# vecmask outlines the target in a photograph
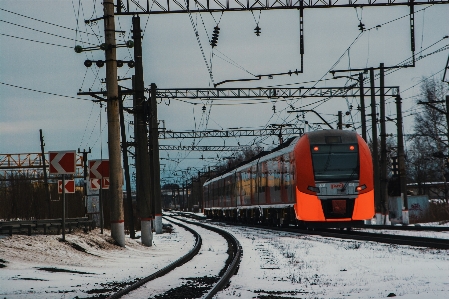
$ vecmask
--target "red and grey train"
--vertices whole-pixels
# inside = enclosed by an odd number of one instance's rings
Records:
[[[203,189],[204,213],[208,218],[224,219],[255,223],[264,223],[278,225],[296,224],[309,227],[317,226],[350,227],[372,218],[374,214],[373,165],[370,148],[357,132],[338,130],[321,130],[307,133],[300,137],[294,138],[268,153],[259,155],[237,168],[205,182]]]

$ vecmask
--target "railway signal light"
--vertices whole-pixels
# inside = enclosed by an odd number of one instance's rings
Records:
[[[220,28],[217,26],[215,26],[213,31],[212,38],[210,45],[212,46],[212,48],[216,46],[217,46],[218,39],[219,33]]]
[[[398,176],[399,174],[399,170],[398,157],[396,156],[392,156],[394,157],[391,157],[392,168],[393,176]]]
[[[260,36],[261,30],[261,28],[257,25],[255,29],[253,30],[255,30],[255,34],[258,36]]]

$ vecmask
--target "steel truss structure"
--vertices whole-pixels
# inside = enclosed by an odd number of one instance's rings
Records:
[[[0,177],[6,178],[11,175],[15,175],[19,174],[36,180],[43,179],[43,174],[42,153],[22,153],[20,154],[0,154]],[[77,154],[76,159],[76,171],[75,178],[84,178],[83,159],[82,155]],[[45,154],[45,159],[47,173],[50,164],[48,158],[48,154]],[[49,176],[50,179],[57,177]]]
[[[237,130],[221,131],[217,130],[207,131],[177,132],[165,130],[159,132],[159,139],[171,139],[194,138],[218,137],[222,138],[227,137],[252,137],[270,135],[292,135],[299,136],[303,134],[303,128],[286,128],[284,127],[280,129],[270,129],[248,130]],[[242,145],[238,147],[242,150]]]
[[[227,151],[242,151],[246,149],[250,149],[253,147],[249,146],[197,146],[193,145],[189,146],[179,145],[159,145],[159,149],[162,150],[173,150],[194,151],[201,151],[199,152],[208,151],[216,151],[220,152]],[[261,148],[257,148],[258,150],[262,150]]]
[[[212,99],[259,98],[259,99],[264,98],[270,99],[275,98],[296,98],[319,97],[337,97],[360,96],[360,87],[353,85],[346,87],[325,87],[321,88],[317,87],[311,87],[307,88],[303,87],[295,88],[212,88],[196,89],[192,88],[178,89],[156,89],[156,97],[159,99]],[[390,87],[384,87],[384,96],[396,96],[399,92],[399,86],[392,86]],[[371,96],[371,89],[365,88],[362,93],[367,97]],[[374,92],[376,96],[380,96],[380,87],[375,87]]]
[[[357,7],[380,6],[389,6],[406,5],[410,6],[417,5],[448,4],[449,0],[376,0],[280,0],[186,0],[144,0],[140,1],[134,0],[117,0],[117,15],[152,14],[183,13],[190,13],[205,12],[210,13],[214,12],[235,11],[267,10],[276,9],[295,9],[297,10],[311,8]]]

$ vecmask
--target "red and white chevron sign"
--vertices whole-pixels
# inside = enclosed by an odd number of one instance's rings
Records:
[[[75,193],[75,181],[73,180],[65,180],[65,193]],[[61,194],[62,194],[62,180],[58,180],[58,193]]]
[[[90,189],[95,190],[101,189],[100,188],[100,179],[90,179]],[[109,189],[109,178],[103,178],[102,190],[103,189]]]
[[[90,170],[89,175],[90,179],[94,179],[109,178],[109,160],[104,160],[106,159],[101,160],[100,159],[96,160],[89,160],[89,168]]]
[[[50,163],[49,168],[49,174],[75,174],[76,170],[76,151],[49,151],[49,159]]]

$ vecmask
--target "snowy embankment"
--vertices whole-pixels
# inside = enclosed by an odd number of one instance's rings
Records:
[[[327,238],[322,237],[269,231],[259,229],[219,226],[234,234],[243,247],[243,258],[238,272],[231,280],[230,286],[217,294],[217,299],[232,298],[382,298],[394,295],[398,298],[447,298],[449,293],[448,275],[449,271],[449,251]],[[112,287],[106,283],[128,281],[148,275],[185,254],[194,244],[191,234],[176,226],[172,234],[154,235],[154,246],[147,248],[135,240],[127,239],[126,248],[121,248],[111,244],[108,230],[101,236],[98,230],[86,234],[82,232],[66,235],[67,243],[59,242],[59,236],[16,236],[0,239],[0,265],[6,266],[0,269],[0,298],[73,298],[77,296],[82,298],[99,295],[94,291]],[[224,262],[220,259],[215,259],[204,254],[200,269],[204,267],[203,263],[217,269]],[[204,249],[221,248],[220,239],[210,239]],[[187,278],[197,274],[187,267],[178,276]],[[168,277],[160,280],[157,285],[170,284],[173,280]],[[73,272],[47,272],[53,268]],[[136,292],[137,299],[144,294]],[[447,233],[438,233],[438,238]],[[87,252],[81,252],[80,248],[85,248]],[[157,288],[148,285],[147,289]]]

